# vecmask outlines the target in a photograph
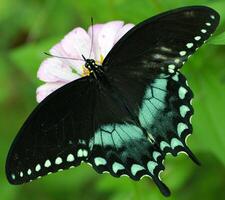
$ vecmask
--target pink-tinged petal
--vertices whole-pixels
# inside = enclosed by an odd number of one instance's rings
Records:
[[[71,66],[72,67],[76,69],[80,74],[82,73],[82,69],[81,66],[85,64],[84,63],[82,56],[83,54],[87,59],[88,57],[90,52],[91,40],[88,34],[84,29],[80,28],[76,28],[67,34],[61,42],[61,45],[65,53],[66,53],[66,57],[72,58],[75,59],[81,59],[81,61],[77,60],[67,60],[67,62],[69,62]]]
[[[114,44],[115,45],[121,37],[125,35],[128,31],[134,27],[134,24],[127,24],[123,26],[118,32],[115,39]]]
[[[105,57],[111,49],[113,47],[116,36],[118,32],[122,27],[124,23],[125,22],[119,21],[113,21],[105,24],[104,25],[101,29],[98,36],[98,44],[101,51],[101,55],[102,53],[103,57]]]
[[[73,73],[71,68],[67,65],[60,59],[56,58],[49,58],[45,60],[44,60],[41,65],[38,71],[37,75],[40,80],[47,82],[59,82],[63,81],[64,82],[68,82],[72,81],[81,77],[81,76],[75,73]]]
[[[57,43],[57,44],[53,46],[50,50],[50,53],[53,55],[59,56],[63,56],[63,57],[67,56],[67,55],[63,48],[62,47],[61,43]]]
[[[83,56],[88,57],[90,50],[91,40],[88,34],[84,29],[80,28],[76,28],[67,34],[61,42],[62,42],[62,46],[66,53],[71,56],[75,58],[79,58],[82,59],[82,55],[85,55]]]
[[[66,52],[62,46],[62,42],[61,42],[57,44],[50,49],[50,52],[52,55],[64,57],[67,59],[61,58],[61,59],[65,65],[66,65],[72,68],[76,71],[77,74],[81,76],[83,71],[82,67],[80,66],[84,65],[84,61],[80,61],[72,60],[76,57],[73,57]],[[68,59],[71,58],[73,59]],[[77,57],[79,57],[78,55]]]
[[[44,84],[37,88],[36,93],[37,96],[36,97],[38,103],[39,103],[44,99],[50,94],[59,88],[66,84],[66,82],[58,82],[54,83],[48,83]]]
[[[100,60],[101,51],[100,47],[98,43],[98,40],[99,34],[101,30],[104,25],[102,24],[97,24],[93,25],[93,30],[91,25],[88,29],[88,33],[91,39],[93,39],[93,42],[92,53],[93,51],[94,56],[93,58],[98,61],[100,61],[99,58]],[[93,32],[93,38],[92,37],[92,30]]]

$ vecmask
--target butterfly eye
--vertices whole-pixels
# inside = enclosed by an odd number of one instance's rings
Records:
[[[87,61],[85,64],[86,69],[87,68],[88,68],[89,65]]]

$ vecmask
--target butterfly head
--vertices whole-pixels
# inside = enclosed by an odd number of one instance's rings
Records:
[[[92,71],[96,69],[96,63],[94,59],[85,59],[85,67],[90,71]]]
[[[98,77],[102,75],[103,71],[102,66],[97,64],[95,60],[93,59],[87,59],[83,57],[85,61],[85,66],[84,66],[87,71],[88,69],[88,73],[85,73],[89,75],[91,74],[97,79]]]

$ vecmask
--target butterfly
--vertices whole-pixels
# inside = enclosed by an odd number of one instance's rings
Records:
[[[188,147],[185,140],[192,132],[192,127],[190,119],[193,114],[192,100],[193,94],[184,75],[179,70],[192,54],[210,37],[217,27],[219,22],[219,14],[211,8],[203,6],[191,6],[168,11],[141,22],[125,34],[115,45],[108,54],[101,65],[97,64],[94,59],[84,58],[85,66],[90,72],[89,76],[84,77],[69,83],[51,94],[37,106],[22,126],[9,151],[6,163],[6,173],[8,181],[12,184],[21,184],[33,180],[51,173],[77,166],[82,162],[89,163],[99,173],[108,172],[115,177],[127,175],[134,180],[138,180],[144,176],[150,176],[164,196],[170,196],[170,190],[162,181],[159,175],[165,168],[163,162],[166,154],[170,153],[174,156],[181,152],[185,152],[195,163],[200,163]]]

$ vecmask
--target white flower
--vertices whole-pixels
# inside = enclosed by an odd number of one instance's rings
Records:
[[[50,53],[54,55],[78,59],[82,59],[82,54],[87,58],[91,58],[98,62],[98,63],[102,63],[104,59],[108,53],[118,40],[129,30],[135,25],[131,24],[125,24],[121,21],[113,21],[103,24],[99,24],[93,25],[93,45],[91,55],[89,56],[91,47],[92,27],[89,27],[87,32],[83,29],[79,27],[74,29],[69,33],[57,44],[50,50]],[[54,57],[50,57],[43,61],[38,71],[37,75],[39,79],[46,83],[37,88],[37,101],[41,102],[44,98],[57,89],[68,83],[81,77],[87,75],[87,70],[84,66],[84,61],[80,60],[63,59]]]

